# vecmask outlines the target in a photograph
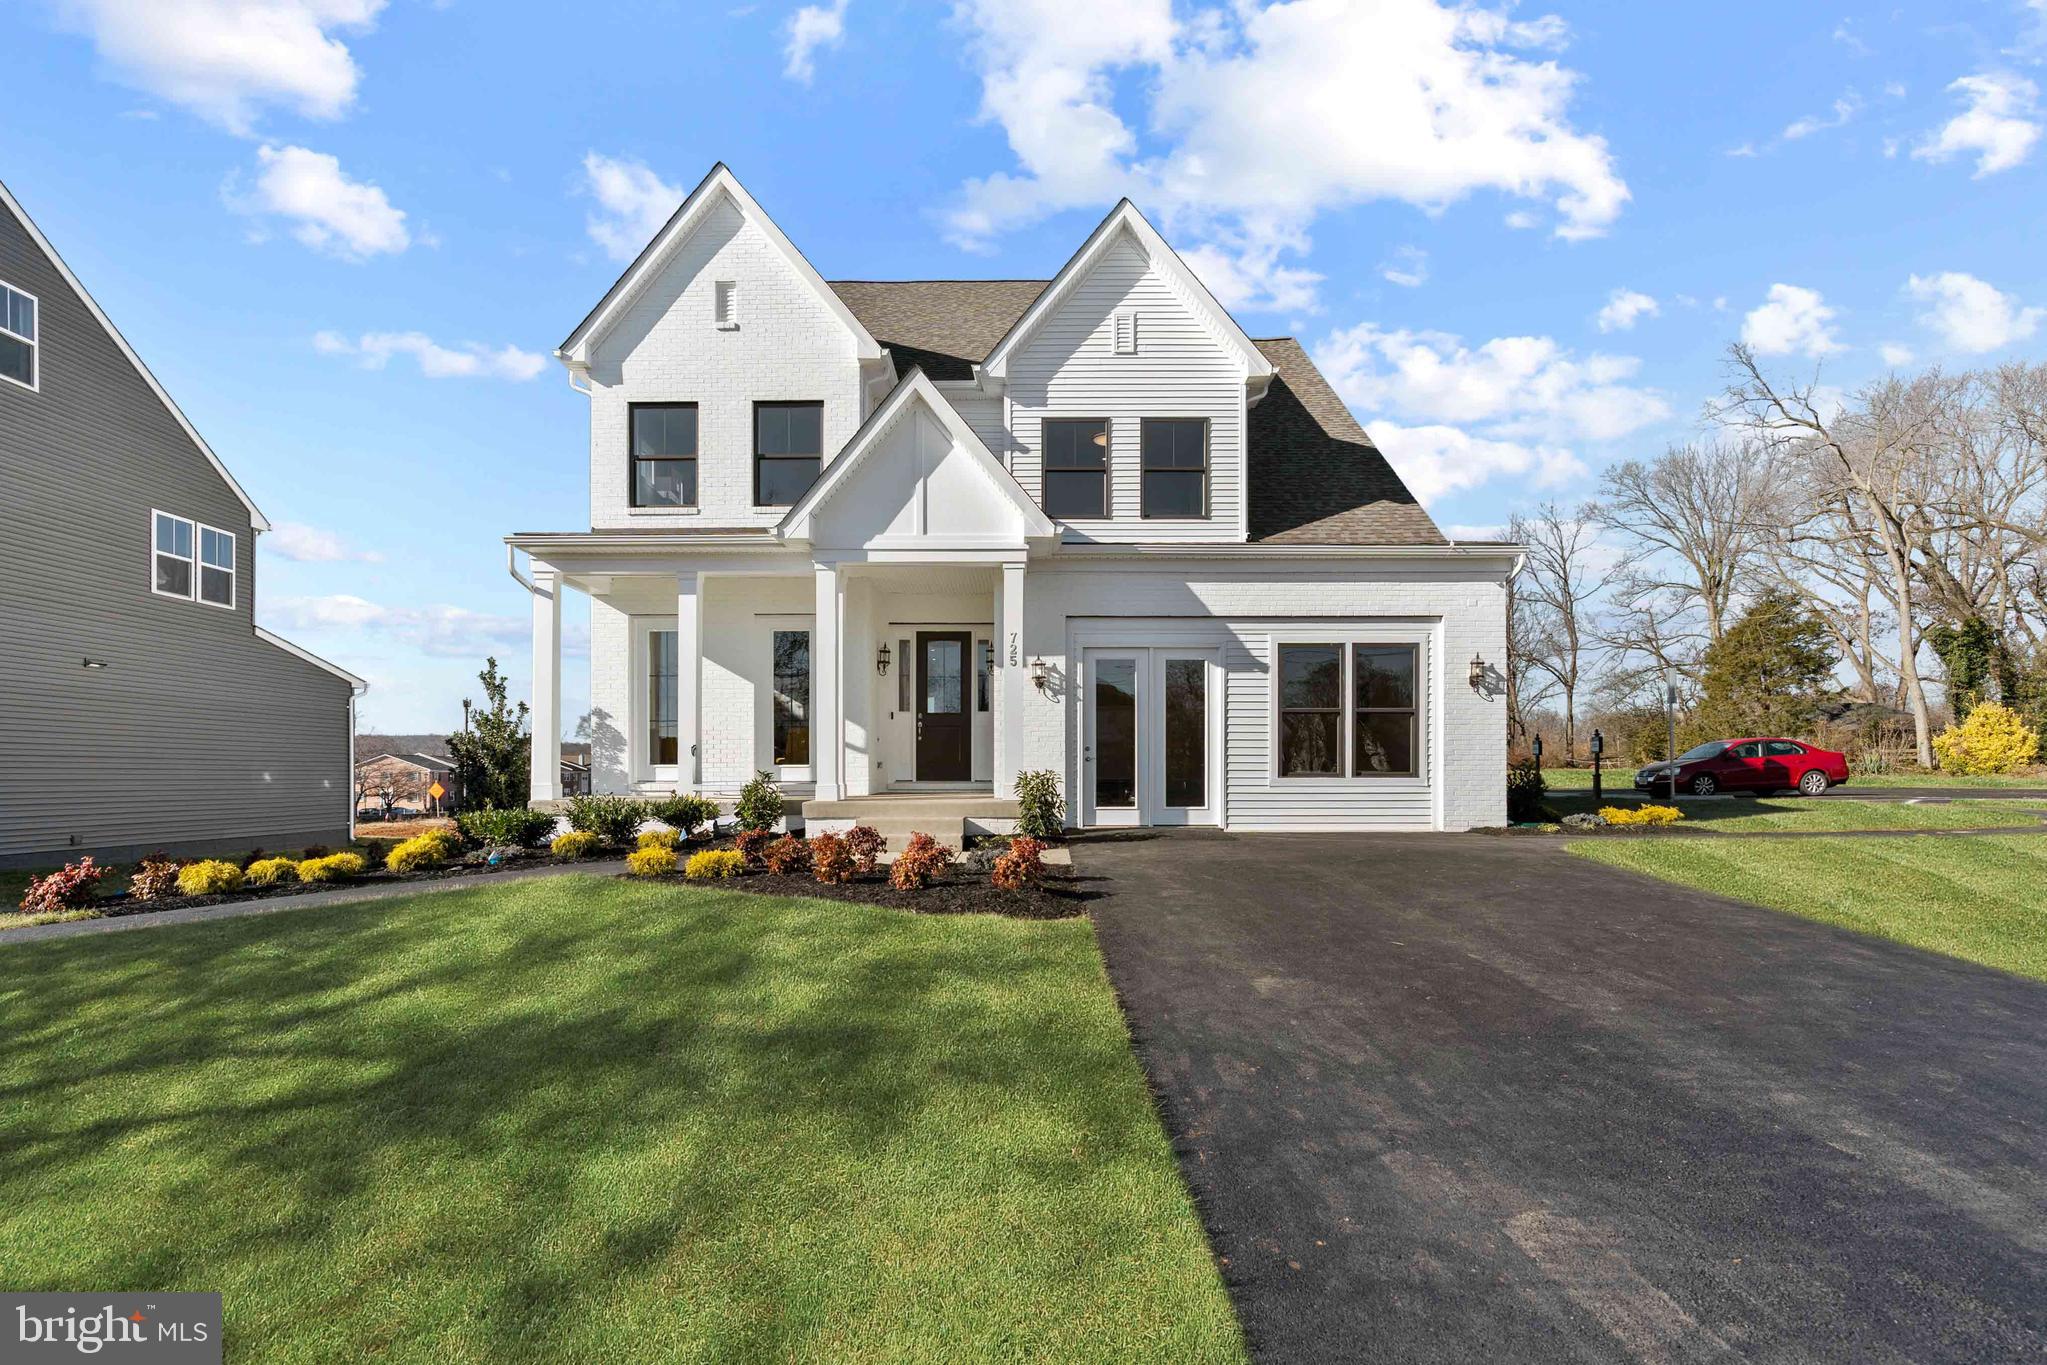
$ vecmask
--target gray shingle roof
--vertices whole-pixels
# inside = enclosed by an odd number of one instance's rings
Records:
[[[918,366],[934,381],[972,378],[972,367],[992,350],[1050,282],[1045,280],[924,280],[920,281],[831,281],[830,286],[876,340],[892,352],[899,376]]]

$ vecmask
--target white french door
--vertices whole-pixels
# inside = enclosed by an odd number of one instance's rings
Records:
[[[1080,824],[1091,826],[1216,823],[1218,771],[1215,737],[1218,699],[1214,651],[1195,648],[1093,648],[1083,651],[1083,735]]]

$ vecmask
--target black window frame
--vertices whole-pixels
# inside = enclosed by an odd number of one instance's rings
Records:
[[[814,634],[810,626],[773,628],[770,636],[771,717],[770,759],[778,767],[808,767],[813,761]],[[800,669],[783,669],[783,637],[801,637],[802,660]],[[802,737],[801,756],[797,758],[789,738],[800,731]],[[800,698],[785,683],[801,682],[802,694]]]
[[[1423,738],[1421,731],[1421,696],[1422,686],[1420,645],[1410,642],[1384,641],[1352,641],[1345,664],[1349,672],[1347,694],[1350,711],[1347,736],[1350,776],[1354,778],[1412,778],[1419,777]],[[1358,658],[1362,652],[1395,652],[1405,652],[1409,660],[1409,701],[1405,706],[1364,706],[1358,695]],[[1408,719],[1408,767],[1404,770],[1364,769],[1359,752],[1358,734],[1365,715],[1405,715]]]
[[[1343,778],[1345,770],[1345,727],[1348,718],[1347,687],[1349,681],[1348,642],[1338,639],[1283,641],[1275,645],[1274,660],[1275,687],[1274,769],[1276,776],[1285,779],[1312,779],[1325,780]],[[1334,707],[1288,706],[1286,702],[1286,653],[1290,650],[1322,650],[1334,654],[1337,670]],[[1335,720],[1333,766],[1325,770],[1289,771],[1286,766],[1288,756],[1286,748],[1287,718],[1291,714],[1322,716],[1333,716]]]
[[[805,492],[821,473],[822,465],[824,403],[820,400],[757,400],[752,405],[751,424],[753,456],[752,473],[753,506],[757,508],[784,508],[792,506],[804,495],[800,492],[788,502],[766,502],[762,500],[761,476],[764,462],[796,463],[808,461],[815,465],[810,482],[803,487]],[[815,409],[818,416],[818,450],[814,453],[764,453],[761,449],[761,415],[765,409]]]
[[[1427,741],[1424,719],[1426,680],[1423,646],[1419,641],[1324,637],[1276,641],[1272,658],[1273,684],[1272,777],[1284,781],[1425,780],[1425,748]],[[1338,668],[1337,705],[1333,707],[1286,706],[1285,651],[1307,649],[1336,652]],[[1357,663],[1360,652],[1404,651],[1410,659],[1409,704],[1401,706],[1361,705],[1357,694],[1359,674]],[[1336,716],[1336,749],[1333,769],[1287,771],[1286,720],[1289,713]],[[1362,717],[1369,715],[1404,715],[1408,717],[1408,766],[1403,772],[1362,767],[1357,736]]]
[[[628,403],[628,496],[630,508],[647,510],[685,510],[698,508],[701,496],[700,474],[701,430],[701,414],[698,402],[655,401]],[[687,410],[697,415],[693,425],[696,437],[695,451],[687,456],[668,454],[642,456],[638,452],[637,425],[641,412]],[[689,478],[692,494],[688,501],[675,503],[648,503],[640,501],[640,465],[671,462],[690,465]]]
[[[1140,517],[1147,520],[1170,521],[1194,521],[1207,519],[1210,515],[1209,488],[1211,432],[1209,419],[1201,417],[1154,416],[1141,418],[1139,436]],[[1198,466],[1178,465],[1152,465],[1152,444],[1149,438],[1153,427],[1168,425],[1194,425],[1199,428],[1201,461]],[[1154,473],[1181,476],[1191,473],[1198,475],[1200,489],[1199,510],[1192,512],[1153,512],[1150,508],[1151,477]]]
[[[1110,482],[1110,457],[1113,447],[1113,424],[1111,419],[1099,417],[1062,416],[1042,418],[1040,426],[1041,470],[1041,503],[1046,515],[1063,520],[1103,520],[1112,516]],[[1100,466],[1054,465],[1052,461],[1053,443],[1050,430],[1054,426],[1064,428],[1100,427]],[[1076,475],[1097,475],[1100,489],[1099,510],[1094,512],[1055,511],[1052,491],[1055,475],[1065,477]],[[1074,450],[1094,442],[1076,436]]]

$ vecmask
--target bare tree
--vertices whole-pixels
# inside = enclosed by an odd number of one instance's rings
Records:
[[[1577,700],[1588,679],[1588,665],[1597,647],[1592,606],[1610,581],[1612,571],[1597,564],[1598,529],[1585,508],[1570,513],[1547,501],[1528,515],[1515,515],[1509,528],[1510,539],[1526,547],[1527,556],[1513,600],[1525,615],[1516,631],[1520,673],[1545,679],[1563,701],[1566,761],[1575,761]]]
[[[1620,533],[1622,553],[1615,580],[1616,605],[1626,608],[1660,599],[1647,609],[1665,625],[1656,638],[1674,644],[1672,624],[1695,613],[1702,647],[1718,641],[1729,623],[1731,607],[1742,582],[1754,573],[1753,557],[1767,536],[1762,509],[1768,504],[1768,461],[1752,442],[1673,446],[1655,460],[1625,462],[1606,471],[1592,516],[1603,526]]]

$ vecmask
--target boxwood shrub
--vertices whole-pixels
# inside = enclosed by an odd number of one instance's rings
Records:
[[[468,841],[482,847],[537,846],[547,841],[556,826],[556,816],[519,807],[515,809],[482,809],[463,812],[456,817],[457,824]]]

